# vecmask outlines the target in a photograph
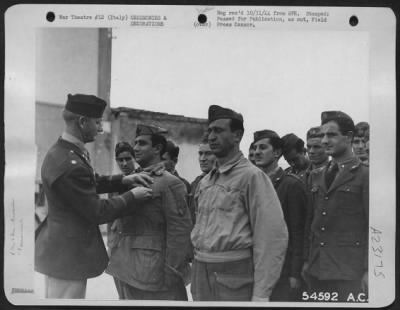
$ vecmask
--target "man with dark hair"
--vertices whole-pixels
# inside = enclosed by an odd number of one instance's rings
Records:
[[[282,155],[282,148],[283,144],[281,139],[277,133],[271,130],[262,130],[254,133],[254,143],[256,165],[269,176],[279,197],[289,234],[289,242],[287,251],[280,278],[273,290],[270,299],[272,301],[300,301],[301,297],[300,290],[302,286],[301,277],[301,273],[304,260],[303,250],[304,244],[304,231],[306,212],[307,196],[305,186],[298,176],[290,173],[286,173],[278,164],[279,159]]]
[[[255,151],[254,147],[254,143],[251,143],[249,147],[248,159],[252,164],[256,165],[254,155]]]
[[[195,213],[196,213],[194,201],[194,196],[198,186],[200,182],[203,178],[214,166],[216,158],[212,152],[209,145],[208,140],[208,134],[203,136],[203,137],[201,142],[199,146],[198,155],[199,162],[202,173],[192,182],[191,186],[191,190],[189,196],[189,208],[191,212],[193,223],[195,223]]]
[[[283,146],[283,155],[285,159],[290,166],[284,171],[295,174],[301,178],[306,183],[306,172],[310,165],[310,161],[306,158],[306,150],[304,146],[304,141],[292,133],[282,136]]]
[[[137,125],[134,147],[135,158],[143,170],[153,176],[154,182],[151,187],[153,191],[153,199],[142,203],[142,207],[137,210],[130,216],[122,219],[121,239],[112,255],[106,272],[119,279],[121,283],[122,299],[161,300],[188,300],[183,280],[184,272],[187,268],[187,259],[190,249],[190,233],[192,226],[190,215],[186,202],[186,194],[184,186],[180,180],[166,171],[160,172],[158,168],[166,148],[166,139],[160,133],[158,127],[143,125]]]
[[[190,191],[190,183],[185,179],[179,175],[176,169],[176,165],[178,161],[178,158],[180,150],[179,146],[175,145],[171,140],[167,140],[166,149],[162,157],[163,162],[166,170],[175,176],[183,182],[188,194]]]
[[[127,142],[121,141],[116,144],[115,149],[115,159],[119,168],[124,175],[127,175],[132,173],[136,169],[135,166],[135,161],[133,147]]]
[[[304,268],[309,291],[318,294],[319,292],[335,294],[338,302],[344,302],[361,293],[368,294],[368,225],[369,203],[369,169],[354,154],[352,150],[352,141],[355,129],[352,119],[346,114],[340,111],[328,111],[322,113],[321,118],[322,143],[326,146],[326,152],[333,158],[328,166],[320,170],[313,171],[310,177],[311,191],[311,208],[313,212],[313,217],[309,223],[310,236],[306,245],[309,250],[308,260]]]
[[[41,173],[44,191],[48,202],[48,215],[35,232],[35,270],[46,275],[45,290],[46,298],[85,298],[87,279],[101,275],[108,264],[108,257],[98,225],[109,222],[119,217],[127,215],[135,209],[140,201],[151,197],[151,189],[139,187],[130,190],[125,184],[133,184],[137,182],[146,184],[151,180],[145,175],[140,175],[101,177],[95,174],[89,159],[89,153],[85,147],[86,143],[94,141],[97,134],[102,131],[101,119],[106,105],[105,101],[93,95],[76,94],[69,95],[63,113],[65,124],[65,129],[58,141],[52,146],[46,155],[42,165]],[[98,193],[115,192],[127,192],[110,199],[100,199]]]
[[[288,235],[280,203],[272,184],[267,175],[244,158],[239,147],[244,132],[242,115],[229,109],[212,104],[208,112],[208,140],[210,148],[217,158],[214,168],[201,180],[195,195],[196,213],[196,223],[191,235],[194,252],[191,291],[194,301],[268,301],[272,290],[279,277],[286,251]]]

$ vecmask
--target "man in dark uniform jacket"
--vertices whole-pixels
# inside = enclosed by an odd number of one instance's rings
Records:
[[[108,261],[107,254],[98,225],[105,223],[129,213],[137,206],[137,202],[151,197],[151,189],[140,187],[129,190],[122,183],[133,183],[138,179],[134,176],[97,177],[89,161],[88,153],[84,146],[85,142],[93,142],[98,132],[102,130],[101,119],[106,103],[101,99],[94,96],[77,94],[73,96],[69,95],[63,114],[65,129],[62,135],[48,152],[44,160],[41,171],[44,191],[48,201],[48,214],[47,218],[38,229],[36,236],[35,251],[35,270],[46,275],[46,298],[85,298],[87,279],[100,275],[106,268]],[[114,191],[120,191],[124,188],[129,191],[121,195],[107,200],[99,198],[98,193]]]
[[[272,301],[301,301],[301,294],[300,290],[302,286],[301,273],[304,260],[303,249],[304,251],[304,230],[306,213],[307,197],[305,185],[298,176],[290,173],[285,173],[278,163],[279,159],[282,155],[282,150],[283,144],[282,140],[276,132],[269,130],[262,130],[254,133],[254,137],[255,161],[257,166],[267,174],[270,178],[278,195],[282,207],[284,218],[288,228],[289,236],[289,240],[288,247],[284,263],[279,280],[273,289],[270,299]]]
[[[326,152],[333,158],[328,166],[321,170],[313,171],[310,178],[311,186],[311,207],[313,211],[313,217],[309,223],[310,237],[306,245],[309,250],[308,260],[305,266],[305,274],[310,293],[328,292],[336,295],[336,301],[348,301],[352,294],[356,299],[359,293],[368,294],[368,249],[369,195],[369,169],[354,154],[352,150],[352,141],[355,128],[353,121],[347,114],[339,111],[322,112],[322,123],[321,130],[323,134],[322,142],[326,147]]]
[[[187,300],[187,295],[183,280],[188,269],[188,264],[187,260],[190,248],[190,232],[192,228],[192,223],[186,200],[186,191],[182,182],[167,171],[153,176],[154,182],[151,187],[153,191],[153,199],[146,202],[130,216],[121,219],[122,224],[121,237],[117,247],[110,258],[110,263],[106,271],[120,280],[123,295],[122,299],[161,300]],[[166,147],[166,139],[158,132],[158,128],[152,126],[138,125],[134,145],[135,158],[143,170],[151,173],[154,169],[158,169],[161,159]]]
[[[304,141],[293,133],[291,133],[282,137],[283,145],[283,154],[284,158],[290,166],[289,168],[285,169],[285,172],[289,172],[298,175],[306,184],[306,172],[310,165],[310,162],[306,156],[306,150],[304,146]]]

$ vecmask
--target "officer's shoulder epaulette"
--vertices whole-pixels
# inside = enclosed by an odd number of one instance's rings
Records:
[[[296,180],[297,181],[303,182],[301,178],[297,175],[291,172],[286,172],[285,175],[291,178]]]
[[[76,165],[78,165],[82,161],[76,153],[72,150],[67,150],[57,149],[55,150],[51,150],[49,156],[45,162],[46,166],[44,168],[44,172],[49,182],[52,183],[58,179],[58,178]]]

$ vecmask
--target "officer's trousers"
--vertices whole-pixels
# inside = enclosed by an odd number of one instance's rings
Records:
[[[254,279],[254,270],[252,258],[251,257],[242,260],[222,263],[207,263],[194,260],[192,268],[192,275],[191,292],[194,301],[251,301]]]
[[[361,278],[356,280],[320,280],[317,278],[306,273],[306,280],[307,284],[308,294],[310,296],[315,293],[318,297],[319,293],[330,293],[330,298],[326,301],[347,302],[362,302],[367,299],[367,295],[361,291]],[[312,299],[308,301],[313,301]]]

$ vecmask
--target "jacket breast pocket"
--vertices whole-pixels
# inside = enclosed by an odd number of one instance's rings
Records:
[[[215,291],[217,300],[222,301],[247,301],[251,300],[254,280],[251,275],[243,274],[233,274],[219,273],[215,273]]]
[[[359,213],[362,199],[362,186],[354,184],[349,184],[341,187],[337,189],[337,202],[338,200],[337,208],[338,212],[347,215],[351,215]]]
[[[218,185],[213,189],[217,191],[215,196],[215,200],[213,204],[214,207],[223,212],[228,212],[232,211],[235,207],[235,206],[239,204],[240,198],[240,191],[239,189]]]

